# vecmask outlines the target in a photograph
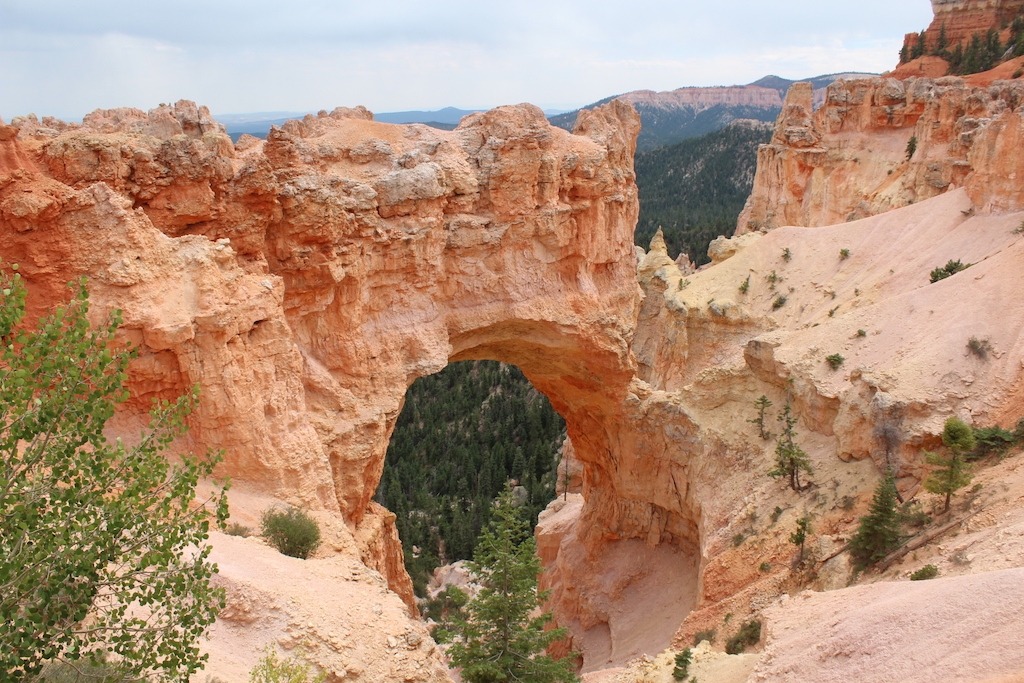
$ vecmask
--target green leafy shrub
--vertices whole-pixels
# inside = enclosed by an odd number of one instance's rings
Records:
[[[27,292],[14,264],[9,274],[0,271],[0,670],[1,681],[34,681],[55,659],[77,669],[100,665],[108,653],[123,680],[187,681],[203,664],[198,642],[224,605],[224,591],[211,581],[217,566],[207,560],[212,548],[206,542],[211,524],[221,527],[228,515],[225,489],[218,486],[208,499],[196,498],[196,482],[211,476],[220,456],[198,457],[186,453],[173,464],[163,451],[185,432],[185,419],[198,400],[198,387],[173,402],[160,401],[150,410],[149,425],[134,445],[105,439],[105,427],[119,403],[128,399],[127,370],[135,352],[115,341],[120,315],[115,311],[103,325],[91,326],[86,281],[72,285],[71,300],[34,324],[25,319]],[[145,615],[133,610],[134,604],[144,606]]]
[[[856,335],[858,337],[865,337],[868,335],[867,334],[866,330],[862,329],[858,329]]]
[[[938,568],[934,565],[929,564],[910,574],[910,580],[915,581],[933,579],[938,575]]]
[[[988,339],[981,339],[972,336],[967,343],[967,347],[970,352],[982,360],[987,360],[989,354],[993,349]]]
[[[930,274],[930,282],[934,283],[951,276],[969,267],[974,264],[964,264],[959,260],[949,260],[945,266],[934,268]]]
[[[228,535],[242,537],[249,537],[252,533],[251,527],[235,522],[226,525],[225,532]]]
[[[834,353],[826,357],[826,362],[828,363],[832,370],[837,370],[843,363],[845,359],[842,355],[838,353]]]
[[[713,644],[716,634],[715,629],[706,629],[696,632],[694,635],[694,648],[701,642],[706,641]]]
[[[738,289],[739,289],[740,293],[746,294],[748,292],[750,285],[750,276],[748,275],[745,281],[740,285]]]
[[[766,573],[770,572],[772,567],[771,563],[765,561],[760,564],[759,569],[760,573]]]
[[[737,533],[733,536],[731,541],[732,547],[739,547],[744,542],[746,538],[745,534],[741,532],[742,533]]]
[[[788,299],[785,295],[779,294],[773,302],[772,306],[773,310],[777,310],[786,304]]]
[[[58,660],[49,662],[44,666],[39,683],[119,683],[125,679],[125,672],[118,670],[116,666],[107,663],[105,653],[100,653],[94,662],[87,662],[79,661],[74,664]]]
[[[760,641],[761,635],[761,622],[757,620],[752,620],[744,623],[737,634],[728,640],[726,647],[726,653],[731,654],[740,654],[748,647],[756,644]]]
[[[685,679],[688,675],[688,667],[692,660],[692,651],[688,648],[676,654],[674,661],[675,665],[672,674],[674,680],[681,681]]]
[[[850,254],[850,250],[847,248],[842,248],[840,251],[840,260],[844,260],[848,258]]]
[[[989,427],[980,428],[973,428],[976,444],[975,448],[966,459],[970,460],[980,459],[992,453],[1003,455],[1017,440],[1015,434],[997,424]]]
[[[783,260],[787,262],[791,261],[792,255],[790,248],[786,247],[783,251],[782,256]]]
[[[264,511],[261,520],[261,535],[283,554],[306,560],[320,544],[320,531],[317,522],[301,509],[291,508],[284,510],[277,508],[270,508]]]
[[[279,658],[273,645],[269,645],[264,648],[265,655],[250,672],[250,683],[322,683],[326,678],[326,672],[314,673],[313,667],[301,660],[301,648],[295,656],[283,659]]]

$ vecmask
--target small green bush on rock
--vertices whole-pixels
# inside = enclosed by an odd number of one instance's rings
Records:
[[[263,650],[266,654],[250,672],[250,683],[322,683],[326,678],[326,672],[315,673],[315,669],[301,659],[302,654],[301,647],[295,656],[283,659],[279,658],[273,645],[268,645]]]
[[[706,629],[696,632],[694,635],[694,648],[701,642],[706,641],[713,644],[716,634],[715,629]]]
[[[974,264],[964,264],[959,260],[949,260],[945,266],[934,268],[930,274],[930,282],[934,283],[951,276]]]
[[[681,681],[687,678],[688,674],[688,667],[692,660],[692,651],[688,648],[676,654],[674,661],[675,665],[672,675],[674,680]]]
[[[228,535],[242,537],[249,537],[252,533],[252,528],[237,522],[234,522],[227,525],[224,532]]]
[[[737,634],[727,642],[726,649],[726,654],[740,654],[748,647],[756,644],[760,641],[761,635],[761,622],[756,620],[752,620],[744,623]]]
[[[933,579],[938,575],[938,568],[934,565],[928,564],[911,574],[910,579],[913,581]]]
[[[295,508],[284,510],[277,508],[270,508],[264,511],[261,520],[261,535],[283,554],[306,560],[320,544],[320,532],[318,524],[305,511]]]

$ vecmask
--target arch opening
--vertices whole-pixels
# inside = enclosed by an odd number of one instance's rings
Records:
[[[426,597],[429,577],[436,567],[472,557],[478,535],[490,519],[490,505],[508,480],[512,480],[526,516],[535,525],[539,513],[555,497],[556,472],[565,435],[565,422],[542,393],[538,392],[516,366],[491,360],[469,360],[450,363],[441,372],[416,379],[407,391],[403,407],[392,432],[383,471],[374,499],[394,513],[407,567],[417,597]]]

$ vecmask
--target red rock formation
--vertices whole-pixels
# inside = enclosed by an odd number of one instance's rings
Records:
[[[967,41],[976,33],[984,33],[991,29],[1002,30],[1024,9],[1024,0],[931,0],[934,18],[925,32],[927,46],[937,45],[943,32],[950,48],[962,42]],[[911,33],[906,35],[904,44],[908,49],[918,42],[918,33]]]
[[[1006,211],[1024,205],[1019,178],[1024,171],[1021,156],[1002,153],[1016,145],[1022,124],[1024,83],[1001,81],[988,88],[971,88],[960,78],[947,77],[939,79],[880,79],[837,82],[829,86],[825,105],[813,113],[808,86],[799,84],[792,87],[770,144],[761,147],[753,191],[738,222],[737,233],[783,225],[827,225],[865,217],[932,197],[957,187],[965,187],[977,212],[988,213]],[[908,143],[916,137],[916,151],[908,160]]]
[[[236,148],[204,108],[183,102],[148,112],[114,110],[92,113],[80,127],[42,128],[29,119],[20,121],[21,139],[4,127],[0,205],[0,255],[20,264],[38,311],[64,295],[63,282],[87,274],[96,314],[117,306],[126,312],[122,335],[141,349],[130,370],[131,398],[117,428],[132,429],[153,398],[171,396],[198,382],[203,398],[193,418],[192,444],[226,449],[223,473],[296,503],[339,510],[361,543],[368,563],[386,573],[392,586],[412,601],[389,513],[369,505],[405,390],[414,379],[462,358],[493,358],[517,364],[566,416],[581,462],[606,462],[621,400],[633,374],[628,345],[638,296],[631,234],[638,210],[631,162],[639,120],[629,104],[614,103],[580,116],[575,135],[550,127],[540,110],[526,104],[474,115],[453,132],[376,123],[367,111],[339,109],[274,129],[266,142],[242,139]]]

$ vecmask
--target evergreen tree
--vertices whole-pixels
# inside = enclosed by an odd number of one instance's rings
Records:
[[[940,29],[940,33],[935,47],[933,50],[932,54],[942,57],[946,57],[948,45],[948,41],[945,24],[943,24]]]
[[[916,59],[926,54],[927,54],[927,47],[926,34],[923,29],[917,36],[917,42],[912,46],[910,55],[911,59]]]
[[[806,486],[800,484],[800,472],[803,471],[810,475],[814,473],[807,455],[795,441],[797,434],[793,429],[799,419],[792,414],[789,399],[777,419],[783,423],[783,429],[777,439],[776,454],[776,467],[768,473],[772,478],[787,477],[792,490],[799,491]]]
[[[765,423],[766,411],[773,405],[766,395],[763,395],[755,401],[755,406],[758,411],[758,417],[747,421],[758,426],[760,435],[762,439],[767,440],[771,438],[772,434],[767,431]]]
[[[465,619],[456,619],[451,627],[456,639],[448,652],[453,664],[462,668],[460,677],[468,683],[496,683],[500,681],[528,681],[535,683],[574,682],[578,680],[572,669],[573,654],[557,661],[542,653],[553,642],[565,636],[565,628],[543,630],[553,617],[549,611],[535,617],[530,616],[547,597],[546,593],[537,591],[537,578],[541,570],[534,539],[515,506],[511,486],[507,485],[495,504],[491,521],[479,539],[473,561],[469,563],[469,568],[483,588],[464,608]]]
[[[966,454],[975,449],[976,441],[973,429],[967,424],[955,417],[950,417],[945,424],[942,438],[951,455],[947,458],[937,453],[924,452],[928,463],[937,467],[924,482],[925,489],[932,493],[945,495],[944,512],[949,510],[951,497],[954,492],[970,483],[972,478],[970,465],[966,461]]]
[[[812,531],[810,524],[811,519],[810,514],[806,514],[797,520],[796,530],[790,536],[790,542],[799,547],[800,553],[800,563],[804,562],[804,554],[805,544],[807,537]]]
[[[860,518],[858,530],[850,542],[851,553],[857,565],[862,568],[875,564],[899,546],[901,541],[900,527],[898,518],[895,481],[891,470],[876,489],[868,514]]]

